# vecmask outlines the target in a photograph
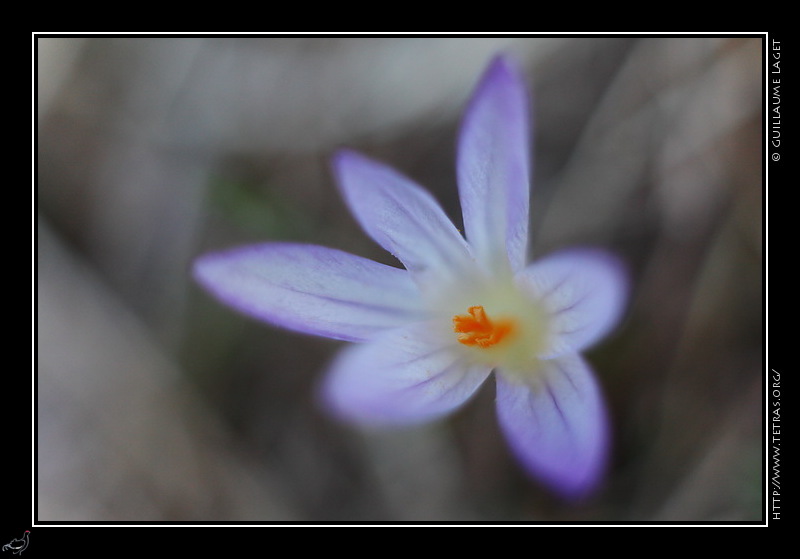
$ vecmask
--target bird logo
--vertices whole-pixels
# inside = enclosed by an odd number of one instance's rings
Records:
[[[29,541],[29,537],[30,531],[25,530],[23,537],[20,539],[14,539],[10,542],[4,545],[2,549],[4,551],[11,551],[15,554],[19,554],[27,548]]]

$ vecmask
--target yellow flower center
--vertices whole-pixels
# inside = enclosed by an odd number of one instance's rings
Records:
[[[501,367],[505,372],[513,374],[517,370],[521,376],[529,377],[539,370],[539,355],[548,348],[551,338],[551,322],[549,314],[540,301],[518,288],[513,282],[498,281],[463,285],[441,296],[441,308],[451,319],[451,324],[441,326],[448,329],[450,337],[455,335],[458,346],[464,350],[463,354],[468,361],[493,367]]]
[[[502,318],[492,321],[482,305],[468,307],[468,314],[454,315],[453,320],[453,330],[458,334],[457,339],[460,343],[469,346],[477,346],[483,348],[494,346],[514,336],[519,327],[514,319]]]

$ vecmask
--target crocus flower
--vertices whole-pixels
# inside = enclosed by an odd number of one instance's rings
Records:
[[[609,439],[606,413],[601,392],[590,367],[579,353],[604,336],[618,322],[627,294],[626,279],[616,258],[598,250],[574,249],[557,252],[529,266],[526,261],[529,213],[529,148],[527,91],[516,66],[502,56],[492,62],[479,83],[464,116],[458,144],[457,174],[466,240],[429,193],[389,167],[351,151],[341,151],[334,156],[333,167],[344,198],[365,232],[403,263],[403,270],[329,248],[289,243],[268,243],[205,255],[197,260],[194,270],[197,279],[220,300],[248,315],[289,329],[358,343],[342,349],[325,377],[321,390],[326,404],[341,419],[369,425],[404,425],[435,419],[463,405],[494,370],[498,421],[515,455],[530,473],[564,496],[578,497],[593,489],[603,473]]]

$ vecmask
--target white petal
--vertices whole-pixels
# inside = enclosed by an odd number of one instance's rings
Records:
[[[413,182],[390,168],[354,152],[343,150],[338,153],[334,160],[334,167],[345,199],[353,213],[367,233],[387,250],[399,259],[423,286],[437,279],[450,279],[461,276],[463,270],[471,265],[472,259],[467,243],[431,195]]]
[[[351,341],[369,340],[382,330],[396,327],[419,317],[419,292],[407,271],[387,266],[337,250],[317,246],[282,243],[272,243],[245,247],[204,255],[195,262],[194,273],[198,281],[225,303],[253,317],[290,329],[312,334]]]
[[[537,382],[527,383],[498,373],[497,396],[497,407],[500,424],[515,454],[531,473],[565,496],[579,498],[595,487],[605,467],[609,435],[607,419],[602,397],[593,374],[586,363],[577,354],[544,363],[543,378]]]
[[[525,266],[527,254],[530,182],[529,160],[530,154],[527,94],[523,79],[515,67],[506,59],[498,57],[485,72],[465,113],[460,135],[457,165],[459,189],[466,236],[478,259],[491,269],[510,265],[513,272]]]
[[[536,262],[518,274],[516,279],[521,287],[543,303],[551,315],[552,345],[547,355],[558,355],[566,352],[579,351],[593,344],[607,334],[618,322],[624,309],[628,293],[628,280],[623,266],[617,258],[603,251],[590,249],[570,249],[553,254]]]
[[[335,361],[325,380],[322,390],[324,402],[334,414],[346,420],[364,424],[383,425],[397,425],[417,423],[438,417],[462,405],[475,391],[491,371],[487,366],[472,366],[463,361],[463,354],[453,350],[453,337],[440,338],[427,323],[420,323],[387,332],[371,342],[346,348]]]

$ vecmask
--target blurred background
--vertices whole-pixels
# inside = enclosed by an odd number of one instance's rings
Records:
[[[762,519],[762,362],[763,340],[762,40],[757,38],[96,38],[37,39],[38,87],[36,225],[37,301],[37,521],[175,520],[238,521],[721,521]],[[322,244],[395,265],[392,258],[362,233],[337,193],[327,162],[336,147],[347,146],[383,160],[430,189],[460,227],[454,165],[456,133],[464,104],[488,60],[500,50],[513,54],[525,70],[534,95],[535,157],[531,223],[534,257],[573,244],[604,246],[628,261],[634,284],[627,317],[615,335],[588,353],[606,394],[614,426],[614,445],[607,480],[593,497],[577,505],[560,502],[524,473],[511,456],[495,420],[493,382],[487,382],[471,402],[448,419],[412,429],[373,431],[336,423],[316,406],[314,390],[341,343],[285,332],[236,314],[201,291],[188,275],[192,259],[203,252],[254,242],[285,240]]]

